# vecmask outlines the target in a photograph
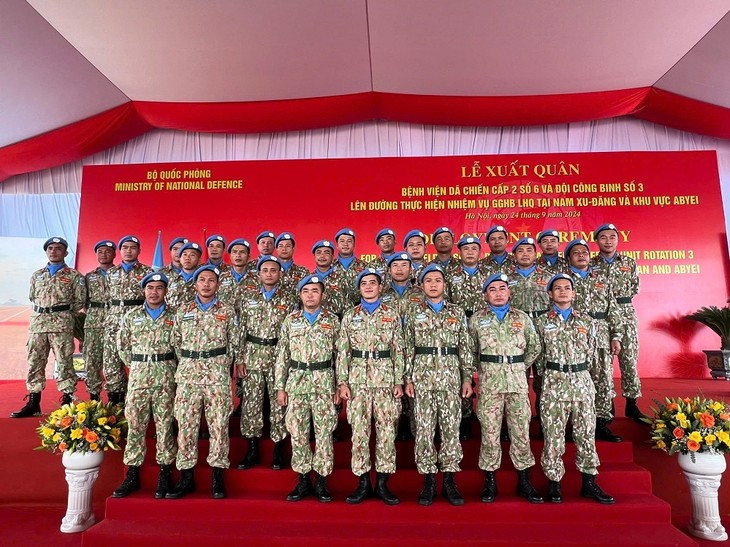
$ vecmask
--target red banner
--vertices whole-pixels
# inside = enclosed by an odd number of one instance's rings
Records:
[[[709,331],[694,329],[680,317],[704,305],[723,305],[727,291],[727,248],[716,156],[711,152],[643,152],[353,159],[209,162],[84,167],[79,231],[78,266],[84,272],[95,267],[93,244],[104,237],[116,240],[131,232],[142,239],[142,261],[150,263],[159,229],[166,243],[180,235],[203,244],[203,233],[224,235],[228,241],[242,236],[252,241],[262,230],[291,231],[296,239],[296,262],[312,267],[311,245],[318,239],[331,239],[339,228],[350,227],[356,232],[356,253],[366,259],[378,253],[373,235],[384,226],[395,229],[400,246],[404,234],[415,227],[429,234],[439,226],[448,226],[458,235],[483,235],[493,225],[502,224],[510,232],[512,241],[548,228],[559,230],[563,244],[574,238],[592,239],[592,229],[612,221],[620,229],[620,251],[636,258],[641,274],[641,294],[635,299],[640,321],[640,375],[658,377],[703,375],[700,349],[719,349],[719,340]]]

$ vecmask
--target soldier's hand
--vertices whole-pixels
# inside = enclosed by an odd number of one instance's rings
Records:
[[[339,405],[341,402],[341,398],[339,392],[340,391],[335,391],[333,402],[335,406]]]
[[[236,366],[236,368],[237,374],[239,378],[243,378],[247,377],[248,373],[245,364],[240,364]]]
[[[472,385],[471,387],[471,382],[464,382],[462,385],[462,398],[469,398],[472,396],[473,392]]]
[[[612,340],[611,343],[611,354],[615,356],[619,354],[622,348],[621,343],[619,340]]]
[[[277,395],[277,402],[279,406],[287,406],[288,402],[288,397],[287,393],[283,390],[278,390]]]
[[[402,398],[404,393],[403,390],[403,386],[399,385],[396,385],[393,390],[393,394],[394,398],[398,399]]]
[[[339,395],[340,399],[345,400],[349,400],[351,394],[349,388],[346,384],[341,384],[339,387]]]
[[[412,383],[407,383],[405,389],[405,393],[408,397],[413,398],[415,397],[415,393],[414,384]]]

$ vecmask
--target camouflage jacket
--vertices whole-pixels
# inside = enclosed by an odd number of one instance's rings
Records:
[[[103,329],[105,320],[107,315],[107,307],[109,304],[109,290],[106,276],[101,267],[98,267],[85,275],[87,294],[85,305],[86,313],[86,317],[84,325],[84,329]]]
[[[446,291],[445,298],[450,302],[459,306],[466,311],[468,315],[485,306],[484,295],[482,291],[482,285],[493,272],[479,263],[475,274],[471,275],[463,269],[463,265],[446,274]]]
[[[424,293],[422,288],[411,284],[404,292],[401,297],[392,284],[384,285],[381,294],[381,302],[397,310],[402,319],[406,314],[408,309],[411,305],[421,303],[424,298]]]
[[[322,303],[322,307],[341,317],[345,311],[351,308],[352,306],[348,299],[345,286],[346,280],[342,274],[335,270],[324,279],[324,284],[325,288]],[[311,275],[320,275],[316,268]]]
[[[615,259],[610,263],[606,261],[600,256],[593,257],[591,263],[594,269],[608,276],[612,293],[617,300],[619,313],[623,318],[628,317],[635,316],[635,310],[633,304],[630,300],[639,293],[639,278],[636,261],[632,258],[618,253]]]
[[[475,343],[475,357],[479,367],[480,379],[479,385],[482,396],[486,393],[529,393],[525,370],[529,368],[541,352],[540,343],[533,323],[527,314],[511,306],[501,323],[494,312],[487,307],[478,311],[469,319],[468,325],[470,334]],[[480,355],[505,357],[519,355],[524,356],[524,361],[517,363],[480,361]]]
[[[240,310],[239,319],[241,326],[241,331],[243,350],[243,362],[249,370],[255,370],[268,369],[273,366],[276,355],[276,342],[266,345],[251,339],[253,337],[268,340],[273,340],[277,339],[283,320],[293,309],[294,305],[289,293],[284,291],[279,287],[268,302],[259,287],[244,289],[240,302]]]
[[[182,274],[175,272],[170,275],[169,280],[168,288],[166,296],[166,303],[173,312],[180,308],[193,302],[196,294],[193,280],[186,281]]]
[[[295,299],[298,299],[297,288],[297,284],[305,277],[309,275],[309,271],[303,266],[292,263],[288,270],[282,270],[282,275],[279,284],[284,292],[288,292],[290,296]]]
[[[336,372],[338,384],[363,385],[369,388],[387,388],[403,384],[404,368],[404,357],[403,352],[404,342],[401,321],[396,309],[381,303],[372,314],[359,305],[346,312],[343,318],[336,345],[337,353],[337,361]],[[390,351],[390,357],[378,358],[351,355],[353,350],[363,352]]]
[[[257,289],[260,285],[260,281],[255,270],[248,269],[238,282],[233,274],[233,267],[225,272],[222,272],[219,279],[219,287],[217,295],[220,300],[225,303],[231,305],[239,316],[241,312],[241,300],[244,293],[248,290]]]
[[[176,274],[179,274],[181,270],[171,264],[168,264],[159,270],[159,273],[161,273],[168,277],[168,280],[172,275]]]
[[[438,259],[438,255],[432,260],[428,264],[435,264],[441,267],[448,274],[449,272],[454,270],[462,264],[461,257],[457,254],[453,254],[447,265],[445,265]]]
[[[557,261],[556,261],[554,266],[552,266],[547,262],[543,256],[539,256],[536,261],[536,265],[540,268],[546,270],[550,272],[554,275],[558,273],[563,272],[569,273],[569,267],[568,263],[564,257],[558,255]]]
[[[610,348],[610,340],[621,340],[623,333],[623,326],[617,303],[610,286],[610,282],[607,276],[598,271],[591,270],[585,280],[573,272],[569,272],[575,283],[576,298],[573,303],[573,308],[577,311],[587,314],[597,320],[597,343],[599,348]]]
[[[533,312],[546,312],[551,306],[550,299],[546,290],[548,282],[555,274],[551,271],[544,269],[543,267],[537,266],[534,272],[526,277],[517,272],[516,267],[512,268],[508,275],[510,279],[510,288],[512,292],[510,302],[511,306],[528,313],[532,317],[536,316]]]
[[[144,300],[144,294],[140,284],[141,281],[147,274],[152,272],[151,268],[137,261],[127,274],[122,266],[113,266],[108,270],[106,278],[109,290],[110,306],[108,309],[108,316],[116,316],[115,321],[118,321],[121,316],[129,310],[130,306],[114,305],[110,302],[114,300],[120,301],[123,300]]]
[[[506,258],[501,265],[497,262],[492,253],[490,253],[479,261],[487,270],[491,272],[489,275],[499,272],[508,274],[515,263],[513,255],[508,253]]]
[[[56,332],[61,333],[73,333],[74,317],[84,306],[86,301],[86,286],[84,276],[76,270],[65,265],[52,276],[47,266],[34,272],[31,277],[29,293],[29,299],[35,306],[30,318],[29,332],[34,333]],[[69,306],[69,310],[42,312],[36,311],[36,307],[43,308],[51,308],[57,306]]]
[[[363,260],[355,257],[348,269],[345,269],[343,265],[336,259],[334,263],[334,268],[340,279],[342,279],[344,290],[346,294],[347,302],[352,305],[357,305],[360,301],[360,294],[355,284],[357,276],[368,266]]]

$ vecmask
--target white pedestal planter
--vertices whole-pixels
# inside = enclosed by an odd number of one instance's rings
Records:
[[[66,480],[69,486],[69,491],[66,516],[62,519],[60,530],[65,533],[72,533],[84,531],[95,523],[95,518],[92,508],[92,496],[93,486],[99,474],[99,467],[104,457],[104,451],[87,453],[72,453],[64,452],[62,456],[62,462],[66,470]]]
[[[718,501],[718,489],[720,485],[722,473],[726,470],[726,462],[723,454],[704,452],[694,453],[695,462],[692,462],[691,454],[679,454],[679,464],[684,473],[690,488],[692,507],[692,517],[689,524],[689,532],[693,535],[707,540],[724,541],[729,538],[721,522]]]

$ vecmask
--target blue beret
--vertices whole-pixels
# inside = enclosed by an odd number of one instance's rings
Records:
[[[226,242],[223,236],[219,234],[214,234],[212,235],[206,239],[205,246],[207,247],[214,241],[218,241],[222,243],[225,248]]]
[[[45,251],[47,250],[48,246],[54,243],[59,243],[63,245],[67,248],[68,248],[68,243],[64,238],[58,237],[52,237],[50,238],[44,242],[43,249]]]
[[[536,239],[537,243],[541,243],[540,242],[544,237],[548,236],[552,236],[557,238],[560,239],[560,235],[558,231],[553,229],[547,229],[539,233]]]
[[[178,254],[181,255],[186,250],[193,250],[198,252],[199,256],[202,255],[202,250],[199,244],[198,244],[194,242],[187,242],[178,250]]]
[[[571,282],[571,288],[574,288],[574,282],[573,278],[569,275],[561,272],[555,275],[548,281],[546,290],[551,292],[554,282],[561,279],[565,279]]]
[[[186,243],[190,240],[184,237],[177,237],[172,240],[169,244],[168,249],[171,250],[176,244],[181,243]]]
[[[275,234],[271,231],[263,231],[256,237],[256,242],[258,244],[262,238],[269,238],[276,239],[276,238]]]
[[[196,282],[200,274],[206,271],[213,272],[219,279],[220,275],[220,270],[216,267],[210,264],[207,264],[200,267],[194,272],[193,277],[193,281]]]
[[[332,250],[334,253],[334,247],[331,241],[327,240],[318,240],[312,247],[311,252],[314,254],[317,249],[320,248],[328,248]]]
[[[507,235],[507,230],[502,225],[498,225],[489,229],[486,235],[485,236],[485,241],[489,242],[488,241],[489,237],[493,234],[499,232],[504,233],[506,237]]]
[[[94,247],[94,252],[96,252],[99,248],[104,247],[108,247],[114,250],[116,250],[116,245],[113,241],[109,240],[102,240],[98,242],[97,242]]]
[[[526,245],[531,245],[534,249],[535,247],[535,240],[531,237],[524,237],[522,238],[521,238],[514,244],[512,248],[512,252],[514,253],[519,246]]]
[[[498,272],[492,275],[486,279],[482,286],[482,292],[486,291],[490,284],[499,281],[509,284],[509,278],[506,274]]]
[[[152,281],[159,282],[163,282],[167,286],[169,283],[169,279],[165,274],[156,272],[152,272],[143,277],[140,283],[141,287],[144,289],[147,284]]]
[[[453,232],[450,228],[446,227],[438,227],[434,232],[432,236],[432,240],[435,240],[437,236],[443,233],[447,233],[451,235],[452,239],[454,237],[454,233]]]
[[[343,235],[348,235],[355,239],[355,234],[353,230],[349,228],[342,228],[336,233],[334,239],[336,243],[338,239],[338,238]]]
[[[464,237],[463,237],[458,241],[457,246],[460,250],[464,245],[471,244],[477,244],[481,249],[481,243],[478,237],[468,236]]]
[[[426,241],[426,235],[421,231],[416,229],[408,232],[405,237],[403,241],[403,246],[406,247],[409,240],[414,237],[421,237],[424,242],[425,245]]]
[[[575,239],[567,244],[564,250],[564,256],[567,260],[569,258],[570,252],[574,247],[580,245],[585,246],[589,250],[589,246],[587,241],[583,239]]]
[[[395,239],[395,233],[392,229],[388,228],[383,228],[376,234],[375,239],[375,243],[378,244],[379,240],[382,236],[389,235],[393,236]]]
[[[294,244],[295,246],[295,241],[293,236],[291,233],[287,232],[282,232],[282,233],[278,235],[275,239],[275,246],[278,246],[281,241],[286,240],[291,241],[293,246]]]
[[[280,267],[281,270],[281,262],[279,258],[275,256],[271,255],[264,255],[258,258],[256,266],[258,272],[261,268],[264,263],[269,261],[277,263]]]
[[[305,277],[297,283],[297,289],[300,293],[304,286],[311,284],[320,284],[324,291],[324,283],[323,279],[319,275],[312,274]]]
[[[445,279],[445,272],[441,267],[436,264],[429,264],[423,268],[418,277],[419,283],[422,283],[425,276],[429,273],[434,272],[438,272],[442,274]]]
[[[411,262],[410,256],[408,255],[406,251],[399,251],[390,255],[387,259],[387,266],[390,267],[393,262],[401,260]]]
[[[608,230],[612,230],[616,232],[618,235],[618,230],[614,224],[610,223],[606,224],[604,224],[600,226],[595,230],[594,234],[594,238],[596,238],[597,239],[600,232]]]
[[[377,276],[380,282],[382,283],[382,274],[377,270],[373,268],[366,268],[356,277],[355,288],[359,288],[361,282],[364,277],[369,275],[373,275]]]
[[[232,240],[229,244],[226,251],[230,254],[231,251],[234,246],[239,245],[245,246],[249,251],[249,253],[251,249],[251,245],[246,239],[240,238],[239,238]]]
[[[124,243],[127,242],[131,242],[136,243],[138,247],[141,247],[139,239],[135,236],[131,235],[126,235],[120,239],[118,243],[118,247],[121,248]]]

